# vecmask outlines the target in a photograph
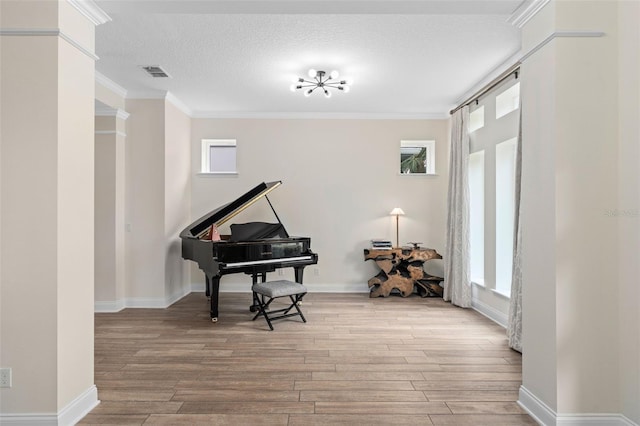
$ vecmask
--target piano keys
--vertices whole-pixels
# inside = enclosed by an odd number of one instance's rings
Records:
[[[180,233],[182,244],[182,257],[186,260],[194,261],[205,274],[206,294],[210,301],[210,314],[212,322],[218,322],[218,305],[220,280],[222,276],[235,273],[244,273],[252,276],[252,283],[262,282],[266,281],[266,274],[280,268],[293,267],[296,282],[302,283],[304,268],[308,265],[317,264],[318,255],[312,251],[310,237],[290,237],[268,198],[267,194],[282,184],[281,180],[258,185],[235,200],[212,211],[191,224]],[[231,235],[218,235],[218,229],[238,214],[263,198],[268,202],[278,223],[254,222],[230,225]],[[251,306],[251,312],[255,311],[255,307]]]

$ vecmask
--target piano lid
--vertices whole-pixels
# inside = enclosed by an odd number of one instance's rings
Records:
[[[181,232],[180,237],[193,238],[200,238],[207,230],[213,224],[219,227],[250,206],[264,196],[282,184],[282,181],[273,181],[275,182],[262,183],[253,188],[235,200],[216,209],[208,213],[190,225]]]

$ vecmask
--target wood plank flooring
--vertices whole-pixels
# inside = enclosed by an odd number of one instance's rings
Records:
[[[366,294],[307,294],[301,307],[307,319],[306,325],[297,317],[276,321],[272,332],[262,318],[251,322],[250,293],[221,293],[219,323],[210,323],[207,299],[202,293],[193,293],[166,309],[126,309],[121,312],[95,315],[95,381],[101,403],[81,421],[82,425],[129,424],[292,426],[313,425],[533,425],[537,423],[516,404],[521,380],[521,355],[507,347],[504,329],[472,310],[456,308],[438,298],[398,297],[369,299]]]

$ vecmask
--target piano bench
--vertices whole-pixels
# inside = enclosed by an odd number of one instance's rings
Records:
[[[307,290],[305,286],[299,283],[286,280],[279,280],[277,281],[270,281],[254,284],[252,287],[254,306],[257,307],[258,313],[254,316],[252,320],[256,320],[261,314],[264,318],[272,331],[274,329],[271,321],[296,316],[300,316],[302,321],[306,323],[306,320],[299,306]],[[288,307],[276,310],[268,310],[272,301],[284,297],[289,297],[291,303]],[[295,312],[290,311],[295,310]]]

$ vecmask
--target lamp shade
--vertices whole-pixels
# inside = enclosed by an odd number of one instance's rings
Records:
[[[403,215],[405,214],[403,210],[401,208],[397,207],[390,212],[390,215],[396,215],[394,216]]]

